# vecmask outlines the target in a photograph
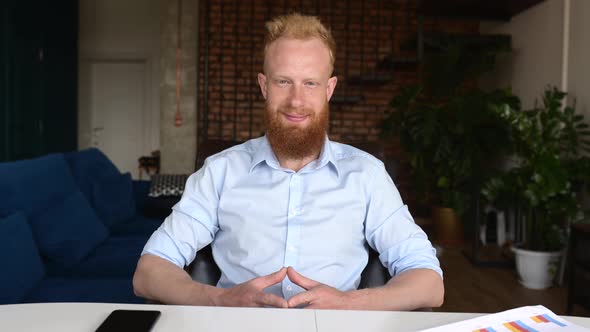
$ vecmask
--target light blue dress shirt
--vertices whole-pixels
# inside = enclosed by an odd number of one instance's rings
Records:
[[[432,269],[442,275],[435,252],[425,233],[414,222],[382,162],[369,154],[350,146],[326,140],[319,158],[297,172],[281,167],[265,136],[233,147],[208,158],[202,168],[189,177],[182,197],[159,229],[151,236],[142,253],[160,256],[182,268],[192,262],[200,249],[212,242],[213,256],[222,272],[218,287],[231,287],[257,277],[278,271],[281,267],[291,266],[302,275],[344,291],[356,289],[360,281],[360,276],[368,260],[367,243],[379,253],[380,260],[393,276],[409,269],[422,268]],[[287,299],[304,290],[286,278],[280,283],[265,290]]]

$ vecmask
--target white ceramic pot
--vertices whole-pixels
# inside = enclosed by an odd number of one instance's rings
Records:
[[[559,268],[560,261],[563,255],[563,251],[547,252],[532,251],[523,249],[513,246],[512,250],[515,254],[517,271],[520,278],[519,282],[527,288],[534,289],[545,289],[551,286],[555,280],[555,276]]]

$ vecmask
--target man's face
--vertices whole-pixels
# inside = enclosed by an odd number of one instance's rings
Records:
[[[300,40],[285,38],[280,38],[271,44],[266,55],[264,69],[265,74],[258,74],[258,80],[262,93],[266,100],[265,122],[267,126],[267,136],[276,153],[292,158],[302,158],[319,152],[324,141],[328,123],[328,103],[336,85],[337,77],[330,77],[331,71],[330,57],[328,48],[318,39]]]

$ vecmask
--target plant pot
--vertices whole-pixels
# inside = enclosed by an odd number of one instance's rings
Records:
[[[463,226],[453,208],[437,207],[432,207],[432,217],[434,228],[435,242],[446,247],[453,247],[460,246],[464,243]]]
[[[515,255],[517,272],[520,279],[519,281],[524,287],[532,289],[545,289],[552,286],[557,272],[559,268],[560,261],[563,255],[563,251],[547,252],[532,251],[523,249],[514,246],[511,248]]]

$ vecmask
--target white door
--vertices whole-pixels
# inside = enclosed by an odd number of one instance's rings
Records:
[[[130,172],[134,178],[138,179],[138,158],[143,154],[144,148],[143,135],[145,126],[144,119],[149,113],[144,112],[146,88],[146,62],[123,61],[121,62],[111,61],[105,62],[91,62],[89,71],[90,81],[89,97],[90,101],[92,132],[92,145],[98,148],[109,157],[121,172]]]

